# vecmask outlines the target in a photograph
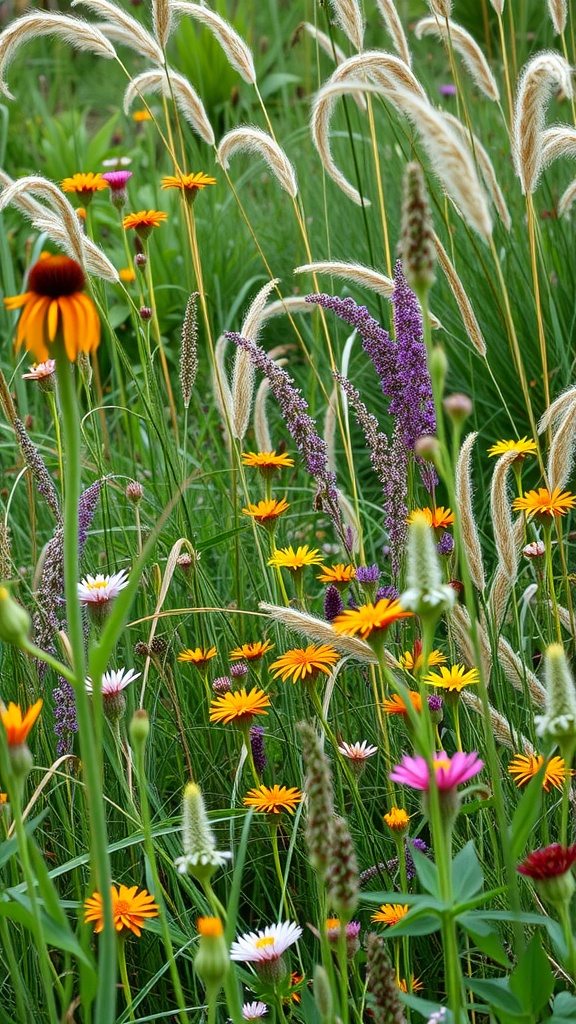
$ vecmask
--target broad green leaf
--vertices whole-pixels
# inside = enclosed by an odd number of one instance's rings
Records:
[[[547,1003],[554,989],[554,978],[546,955],[542,949],[539,935],[535,934],[527,948],[520,958],[510,978],[510,986],[511,990],[521,1002],[525,1012],[533,1014],[537,1016]]]
[[[411,851],[417,875],[420,883],[426,891],[437,898],[440,898],[440,894],[438,872],[434,863],[421,851],[414,847]]]
[[[396,904],[399,903],[422,907],[432,910],[441,912],[449,908],[442,902],[436,898],[419,893],[400,893],[397,891],[361,893],[359,898],[361,903],[375,904],[380,905],[388,903]]]
[[[519,860],[524,851],[529,835],[533,830],[541,811],[542,793],[542,786],[545,770],[544,762],[538,772],[527,786],[514,813],[510,829],[511,858],[515,861]]]
[[[546,1019],[545,1024],[573,1024],[576,1019],[576,997],[568,992],[564,991],[556,995],[553,1004],[553,1011],[551,1016]]]
[[[85,967],[95,971],[93,963],[82,948],[76,938],[70,930],[62,927],[44,912],[41,911],[42,928],[47,945],[69,952],[78,960],[82,961]],[[25,897],[18,895],[17,899],[0,902],[0,915],[21,924],[34,933],[34,922],[31,910],[29,908],[29,900]]]
[[[473,842],[471,839],[458,853],[453,861],[452,872],[454,883],[454,902],[464,901],[476,895],[482,888],[484,884],[483,872],[475,851]]]
[[[411,911],[407,916],[386,930],[386,938],[405,936],[410,936],[427,935],[437,931],[441,928],[441,919],[437,916],[433,916],[429,914],[413,915]]]
[[[481,951],[493,960],[505,967],[509,967],[510,963],[502,942],[495,928],[482,919],[482,914],[470,914],[461,914],[457,919],[458,923],[466,932]]]
[[[489,979],[474,979],[466,977],[466,986],[475,994],[484,999],[489,1006],[499,1009],[517,1016],[523,1016],[523,1008],[515,994],[510,991],[509,982],[509,977],[505,977]]]

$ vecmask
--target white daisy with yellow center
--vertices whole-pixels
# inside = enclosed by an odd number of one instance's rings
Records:
[[[106,603],[114,599],[122,589],[128,585],[128,573],[124,569],[112,575],[97,574],[96,576],[87,575],[78,585],[78,596],[80,603],[85,605]]]
[[[279,924],[269,926],[257,932],[246,933],[233,942],[230,951],[230,959],[239,961],[260,963],[279,959],[287,949],[301,937],[303,928],[292,922],[284,922]]]

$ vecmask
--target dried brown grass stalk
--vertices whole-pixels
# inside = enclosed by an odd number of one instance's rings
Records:
[[[507,231],[511,229],[511,217],[503,193],[497,180],[494,168],[489,156],[477,136],[472,135],[474,154],[479,171],[488,193]],[[451,114],[445,113],[444,115],[452,126],[456,129],[467,144],[469,144],[470,134],[466,126],[457,118]]]
[[[81,19],[46,11],[27,14],[8,25],[0,35],[0,90],[8,99],[14,99],[4,79],[8,68],[21,45],[40,36],[55,36],[77,49],[87,51],[108,59],[116,58],[116,50],[100,30]]]
[[[497,743],[513,751],[517,751],[518,744],[513,737],[509,726],[505,718],[491,705],[489,705],[490,724],[495,739]],[[484,716],[484,709],[480,698],[475,694],[469,691],[462,691],[462,697],[463,703],[473,711],[481,716]],[[519,733],[519,741],[525,753],[528,755],[532,754],[534,749],[529,740]]]
[[[215,142],[215,136],[202,101],[199,96],[186,78],[173,70],[167,69],[152,69],[144,72],[132,79],[128,85],[124,94],[123,107],[126,114],[136,98],[149,93],[155,94],[159,93],[170,99],[173,93],[178,108],[192,128],[208,145],[213,146]]]
[[[482,593],[485,587],[485,578],[482,554],[473,508],[473,490],[471,476],[471,460],[472,452],[477,436],[476,431],[467,435],[462,444],[455,471],[456,496],[457,514],[459,518],[463,544],[470,571],[472,581],[477,589]]]
[[[493,472],[491,490],[491,515],[494,537],[499,560],[498,568],[507,575],[512,585],[516,581],[519,554],[518,545],[516,544],[515,529],[511,514],[511,500],[508,492],[509,472],[517,456],[517,452],[505,452],[497,461]]]
[[[255,153],[264,159],[272,171],[281,186],[292,198],[296,197],[298,190],[296,174],[292,165],[281,147],[268,133],[257,127],[244,125],[230,131],[222,139],[217,150],[217,158],[222,167],[228,170],[230,157],[239,152]]]
[[[548,8],[555,32],[560,35],[565,31],[568,13],[568,9],[566,0],[547,0]]]
[[[82,5],[107,20],[97,26],[106,37],[127,46],[155,64],[164,65],[164,55],[161,47],[153,36],[143,27],[139,21],[110,0],[72,0],[72,7]]]
[[[572,96],[571,68],[567,61],[559,54],[552,51],[544,51],[531,58],[523,68],[517,88],[512,135],[512,147],[515,170],[520,180],[524,194],[532,194],[536,189],[543,166],[542,151],[546,108],[554,93],[560,88],[568,98]]]
[[[172,12],[177,15],[186,15],[206,26],[218,41],[231,65],[248,84],[256,84],[256,73],[252,53],[244,41],[228,22],[209,8],[195,3],[190,3],[185,0],[169,0]]]
[[[418,39],[431,35],[439,37],[447,44],[452,46],[460,55],[465,66],[479,89],[494,102],[498,102],[500,98],[499,88],[482,51],[469,32],[459,25],[452,21],[440,21],[435,17],[428,17],[420,20],[415,27],[415,34]]]
[[[396,51],[409,67],[411,65],[411,55],[405,33],[399,16],[396,8],[394,0],[376,0],[377,6],[381,14]]]
[[[68,255],[79,262],[86,271],[107,280],[117,283],[119,279],[118,271],[98,246],[82,232],[76,212],[66,197],[54,183],[40,176],[27,176],[14,182],[0,171],[0,182],[5,185],[0,194],[0,210],[11,204],[16,206],[29,219],[37,230],[44,233]],[[41,196],[52,208],[47,208],[32,197],[36,195]]]
[[[439,263],[447,279],[459,309],[468,337],[481,356],[486,357],[486,344],[479,325],[463,285],[440,240],[435,233],[434,242]]]
[[[358,0],[330,0],[330,4],[334,13],[336,21],[342,29],[347,37],[352,43],[358,51],[362,51],[364,32],[365,28],[363,15]]]
[[[258,607],[275,621],[279,622],[291,631],[322,643],[328,643],[338,651],[364,663],[373,664],[377,663],[377,659],[369,645],[363,641],[355,637],[338,634],[326,621],[294,609],[261,602]],[[393,658],[390,663],[395,664]]]
[[[576,179],[574,179],[564,192],[561,197],[558,203],[558,210],[559,216],[569,216],[571,208],[576,198]]]

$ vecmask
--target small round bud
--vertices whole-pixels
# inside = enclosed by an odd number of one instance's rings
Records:
[[[443,390],[448,368],[448,362],[446,354],[441,345],[435,345],[429,357],[429,368],[432,381],[436,383],[437,389],[440,394]]]
[[[10,746],[8,751],[11,769],[15,777],[23,782],[33,766],[33,757],[26,743],[22,743],[14,746]]]
[[[232,685],[232,681],[229,676],[222,676],[214,679],[212,685],[213,691],[218,694],[223,694],[230,692]]]
[[[122,691],[117,693],[107,694],[103,694],[102,707],[103,713],[109,722],[113,725],[122,719],[126,710],[126,699]]]
[[[445,397],[443,401],[443,407],[446,413],[452,420],[456,424],[461,424],[472,414],[473,408],[472,402],[468,396],[460,393],[455,393]]]
[[[141,484],[136,481],[130,481],[127,485],[125,491],[125,495],[127,499],[136,505],[141,501],[144,492]]]
[[[440,452],[440,446],[437,438],[432,435],[421,435],[416,441],[414,449],[418,456],[426,461],[435,462]]]
[[[141,657],[147,657],[150,652],[148,645],[143,641],[137,641],[134,646],[133,650],[135,655]]]
[[[166,653],[167,649],[167,644],[164,638],[159,636],[155,636],[152,640],[149,647],[150,653],[152,655],[158,656],[162,656]]]
[[[134,258],[134,263],[137,268],[144,268],[147,263],[147,255],[143,252],[137,252]]]
[[[204,984],[209,1000],[213,999],[223,984],[230,967],[230,960],[227,945],[224,937],[222,924],[219,918],[212,917],[198,918],[197,924],[199,935],[198,949],[194,962],[194,969]]]
[[[182,571],[187,575],[189,574],[193,567],[194,561],[190,553],[186,552],[178,556],[177,560],[177,564]]]
[[[30,618],[26,610],[15,601],[6,587],[0,585],[0,640],[5,643],[20,647],[25,643],[28,638],[30,627]]]
[[[148,713],[143,709],[138,709],[135,713],[130,723],[129,730],[129,736],[132,747],[136,750],[140,750],[144,748],[150,731],[150,725]]]
[[[152,317],[153,313],[152,309],[150,307],[142,306],[139,311],[140,318],[145,322],[149,321]]]

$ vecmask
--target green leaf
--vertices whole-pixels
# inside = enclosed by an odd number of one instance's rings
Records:
[[[263,99],[266,99],[287,85],[294,84],[301,81],[300,76],[288,73],[275,72],[267,75],[259,89]]]
[[[484,999],[489,1006],[499,1009],[517,1016],[522,1015],[523,1009],[515,994],[510,991],[509,982],[509,976],[499,978],[487,979],[476,979],[466,978],[466,986],[477,995]]]
[[[554,999],[552,1016],[546,1019],[545,1024],[573,1024],[576,1019],[576,997],[570,993],[565,991],[558,994]]]
[[[414,847],[411,851],[417,875],[420,883],[426,891],[437,898],[440,898],[440,889],[437,869],[434,863],[421,851]]]
[[[441,928],[441,919],[437,916],[433,916],[429,914],[420,914],[410,912],[406,917],[402,919],[396,924],[386,930],[386,937],[415,936],[432,934]]]
[[[380,905],[388,903],[396,904],[400,902],[406,904],[441,912],[448,909],[447,905],[435,898],[419,893],[398,893],[398,891],[392,891],[390,892],[373,892],[360,894],[360,901],[364,903]]]
[[[533,830],[541,811],[542,793],[542,785],[546,768],[545,762],[528,785],[514,813],[509,832],[511,848],[511,858],[515,861],[519,860],[524,851],[529,836]]]
[[[458,853],[453,861],[452,872],[454,880],[454,903],[469,899],[475,895],[483,888],[484,882],[483,872],[475,851],[473,842],[471,839]]]
[[[535,933],[529,945],[520,958],[510,978],[510,988],[521,1002],[525,1012],[533,1014],[537,1016],[547,1003],[554,989],[554,978],[546,955],[542,949],[539,935]]]
[[[458,923],[467,933],[481,952],[504,967],[510,967],[509,960],[501,940],[495,928],[483,920],[483,916],[481,912],[477,914],[470,913],[460,915],[457,919]]]
[[[16,837],[14,837],[1,843],[0,846],[0,868],[2,868],[17,851],[18,847],[18,841]],[[29,836],[32,836],[33,832],[42,822],[48,813],[48,808],[34,818],[26,822],[26,831]]]
[[[87,955],[70,929],[63,928],[43,911],[41,909],[41,920],[43,932],[47,945],[63,950],[72,954],[77,960],[82,961],[85,967],[89,968],[95,972],[94,964]],[[34,934],[34,921],[28,898],[18,894],[13,900],[0,902],[0,915],[21,924]]]

